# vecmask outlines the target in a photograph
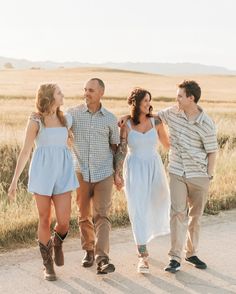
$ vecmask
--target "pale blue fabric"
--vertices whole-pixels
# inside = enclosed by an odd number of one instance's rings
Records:
[[[72,156],[70,151],[67,146],[68,130],[66,127],[55,127],[49,128],[45,127],[39,119],[32,119],[39,123],[39,131],[35,141],[36,147],[33,154],[29,170],[29,174],[28,191],[30,192],[49,196],[63,193],[74,190],[79,186],[79,184],[74,170]],[[72,123],[72,118],[68,113],[66,116],[68,129],[70,128]]]
[[[134,237],[136,245],[145,245],[155,237],[169,233],[170,229],[169,224],[170,202],[170,197],[167,179],[162,161],[158,152],[157,151],[158,135],[155,127],[143,134],[133,129],[132,128],[129,120],[127,123],[130,129],[128,135],[128,153],[125,160],[123,172],[125,184],[125,192],[127,200],[129,216],[131,223]],[[154,121],[152,117],[152,123],[154,127]]]

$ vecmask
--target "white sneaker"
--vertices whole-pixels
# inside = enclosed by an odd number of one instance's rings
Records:
[[[140,256],[138,265],[137,270],[137,272],[140,273],[145,274],[149,273],[149,269],[148,258],[146,257],[141,257]]]

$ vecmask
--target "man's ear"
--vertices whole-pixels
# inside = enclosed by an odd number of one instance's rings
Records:
[[[105,91],[103,91],[105,90],[101,88],[101,96],[103,96]]]
[[[193,95],[192,95],[191,95],[187,98],[190,98],[193,103],[195,98]]]

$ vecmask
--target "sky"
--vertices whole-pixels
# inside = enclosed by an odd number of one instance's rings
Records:
[[[1,0],[0,5],[0,56],[26,59],[34,61],[73,61],[94,63],[113,62],[166,62],[170,63],[187,62],[221,66],[231,69],[236,70],[236,0],[90,0]]]

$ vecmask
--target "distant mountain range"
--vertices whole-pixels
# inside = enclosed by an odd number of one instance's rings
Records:
[[[236,75],[236,71],[230,70],[226,68],[217,66],[212,66],[194,63],[154,63],[136,62],[114,63],[109,62],[105,63],[97,64],[90,63],[72,62],[63,62],[41,61],[31,61],[24,59],[17,59],[4,57],[0,57],[0,69],[5,68],[6,64],[9,63],[16,69],[28,69],[32,68],[37,69],[37,68],[44,69],[69,68],[90,67],[94,67],[109,68],[141,72],[157,74],[166,75],[186,75],[184,74],[193,75],[197,74],[212,75]]]

